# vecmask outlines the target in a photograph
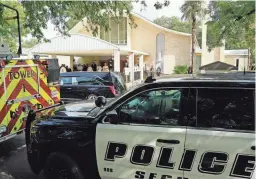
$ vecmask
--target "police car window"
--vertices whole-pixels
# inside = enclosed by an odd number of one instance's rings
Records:
[[[179,121],[181,116],[180,115],[180,107],[182,92],[182,90],[175,90],[171,89],[169,90],[160,90],[145,92],[135,97],[124,104],[117,110],[119,115],[120,121],[130,123],[147,124],[151,124],[170,125],[180,125]]]
[[[197,108],[197,127],[209,127],[231,129],[244,130],[248,130],[252,131],[255,130],[255,116],[254,112],[255,106],[254,91],[245,89],[198,89]]]

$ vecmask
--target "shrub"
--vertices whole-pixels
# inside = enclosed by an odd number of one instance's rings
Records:
[[[177,65],[179,66],[175,66],[174,69],[174,73],[177,74],[187,74],[188,70],[188,66],[186,65]]]

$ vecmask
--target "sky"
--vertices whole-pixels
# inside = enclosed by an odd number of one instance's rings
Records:
[[[180,9],[181,5],[183,4],[184,0],[170,0],[170,4],[169,6],[162,9],[158,10],[155,9],[154,4],[157,1],[155,0],[146,0],[147,6],[144,10],[140,3],[133,3],[134,10],[133,10],[134,12],[139,14],[152,21],[155,19],[164,15],[167,16],[174,16],[181,17],[182,15],[179,9]],[[58,35],[56,31],[54,31],[54,27],[49,21],[48,26],[49,27],[45,30],[43,30],[44,34],[46,38],[50,39]],[[30,37],[29,37],[27,38],[32,38]],[[161,0],[160,1],[161,3]]]

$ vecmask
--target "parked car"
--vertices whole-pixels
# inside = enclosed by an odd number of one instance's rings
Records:
[[[65,100],[64,101],[68,99],[89,99],[89,100],[98,98],[96,97],[98,96],[103,96],[107,98],[112,98],[118,96],[122,94],[126,91],[126,86],[124,81],[120,73],[114,72],[68,72],[66,73],[62,73],[60,74],[60,78],[61,88],[60,86],[61,98]]]
[[[89,111],[81,108],[90,108],[95,105],[84,104],[70,105],[64,109],[57,109],[49,108],[31,112],[27,119],[26,136],[28,160],[33,172],[39,174],[43,168],[46,179],[64,178],[69,179],[132,179],[136,178],[147,179],[153,178],[170,179],[190,178],[205,179],[218,179],[255,178],[255,74],[224,74],[191,76],[172,78],[165,77],[154,80],[150,80],[128,91],[123,95],[109,102],[103,97],[98,97],[95,101],[96,107]],[[54,111],[51,115],[48,111]]]

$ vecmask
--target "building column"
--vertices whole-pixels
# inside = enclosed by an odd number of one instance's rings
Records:
[[[73,70],[73,69],[74,61],[73,63],[74,56],[70,56],[70,68],[72,72]]]
[[[133,53],[129,53],[129,62],[130,76],[130,81],[133,87],[134,83],[134,53],[132,52]]]
[[[140,75],[140,80],[143,81],[143,68],[144,68],[143,64],[144,60],[144,56],[142,55],[141,55],[139,57],[139,61]]]
[[[114,53],[114,71],[116,72],[120,72],[120,50],[118,49],[119,50],[115,50]]]

